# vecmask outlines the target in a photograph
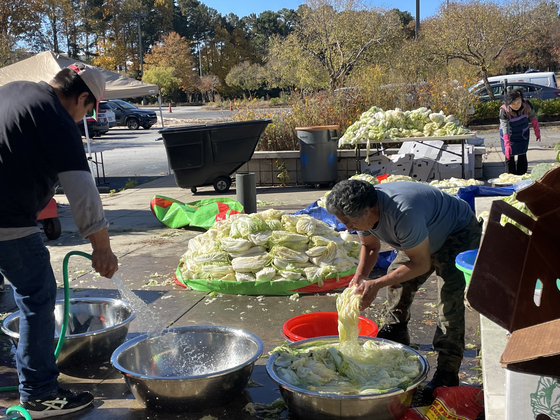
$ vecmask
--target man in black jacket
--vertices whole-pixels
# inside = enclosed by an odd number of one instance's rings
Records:
[[[58,386],[59,373],[54,354],[56,282],[50,262],[49,252],[43,243],[37,223],[37,216],[53,197],[55,184],[59,179],[69,200],[74,219],[83,238],[88,238],[92,246],[92,267],[102,275],[110,278],[118,269],[117,257],[112,252],[102,203],[89,168],[76,122],[80,120],[99,103],[105,91],[105,78],[99,70],[79,63],[62,70],[49,82],[13,82],[0,87],[0,193],[3,198],[0,202],[0,273],[11,283],[16,303],[21,313],[19,324],[19,340],[16,356],[21,404],[33,418],[43,418],[66,414],[82,409],[92,403],[94,397],[88,392],[77,394]]]

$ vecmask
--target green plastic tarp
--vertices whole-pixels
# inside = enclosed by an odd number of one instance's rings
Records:
[[[252,295],[290,295],[296,293],[317,293],[329,291],[338,288],[344,288],[350,283],[356,270],[356,267],[338,274],[338,276],[325,279],[320,287],[317,281],[313,282],[306,280],[284,281],[272,282],[274,281],[228,281],[209,279],[183,279],[181,273],[181,264],[176,268],[175,279],[176,283],[182,286],[187,286],[195,290],[209,292],[217,292],[227,294]]]
[[[225,197],[219,198],[210,198],[188,203],[183,203],[171,198],[156,195],[152,199],[150,204],[151,210],[155,217],[165,225],[171,228],[180,228],[188,226],[203,228],[208,229],[213,226],[215,222],[225,220],[229,215],[243,213],[243,206],[237,201],[233,199]]]

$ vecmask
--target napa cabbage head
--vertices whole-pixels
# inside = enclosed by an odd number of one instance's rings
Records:
[[[308,236],[296,233],[284,231],[273,231],[269,238],[268,245],[273,248],[274,247],[286,247],[295,250],[300,251],[304,251],[308,249],[308,244],[309,240]]]
[[[255,277],[256,275],[256,281],[270,281],[276,276],[277,272],[274,267],[264,267],[264,268],[257,272],[256,271]]]
[[[267,254],[262,254],[264,255],[249,257],[241,257],[235,258],[230,262],[236,272],[255,273],[261,270],[266,266],[270,264],[271,260],[270,256]]]
[[[232,221],[231,231],[231,238],[248,238],[250,234],[253,234],[259,232],[263,232],[269,230],[269,226],[259,217],[255,215],[241,215],[244,217],[238,217]]]
[[[429,119],[434,123],[435,123],[438,128],[439,128],[444,126],[446,122],[445,120],[445,116],[442,111],[441,113],[432,113],[429,115]]]
[[[274,246],[270,251],[270,255],[276,258],[290,262],[294,262],[303,263],[307,262],[310,258],[303,252],[298,251],[282,246]]]
[[[225,237],[220,240],[220,245],[222,250],[226,252],[233,252],[237,253],[242,252],[247,250],[253,246],[252,242],[248,240],[240,238],[233,238]]]
[[[265,221],[276,220],[281,221],[282,216],[285,215],[285,212],[281,210],[269,209],[255,214],[260,218]]]

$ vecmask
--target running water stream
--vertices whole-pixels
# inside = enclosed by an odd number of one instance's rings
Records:
[[[115,275],[111,278],[117,287],[122,298],[130,304],[136,316],[135,318],[141,326],[145,328],[145,331],[149,338],[161,335],[162,333],[167,327],[163,321],[149,308],[145,302],[141,299],[129,288],[125,284],[118,276]]]
[[[200,346],[190,338],[176,333],[166,332],[167,327],[163,321],[129,288],[124,283],[119,277],[113,275],[112,279],[117,287],[122,299],[130,304],[140,325],[145,329],[148,339],[153,340],[151,344],[155,354],[152,361],[152,374],[164,377],[185,377],[210,374],[219,370],[223,370],[235,366],[235,359],[224,355],[218,356],[206,346]]]

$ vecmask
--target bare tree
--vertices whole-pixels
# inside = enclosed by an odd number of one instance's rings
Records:
[[[399,37],[403,35],[401,20],[395,12],[366,6],[359,0],[308,0],[307,5],[297,10],[301,15],[301,22],[294,33],[303,49],[311,54],[327,71],[330,82],[330,88],[334,89],[355,67],[370,58],[374,50],[386,48]]]
[[[448,60],[459,59],[477,68],[492,99],[494,98],[488,82],[488,77],[507,47],[516,43],[528,42],[528,38],[537,28],[556,16],[556,13],[551,13],[552,4],[530,0],[511,0],[505,3],[482,0],[469,0],[462,2],[453,2],[446,6],[442,4],[436,17],[432,19],[423,26],[423,41],[433,56]]]
[[[214,75],[206,75],[208,76],[203,76],[199,78],[198,89],[201,93],[204,102],[205,95],[209,101],[213,101],[214,97],[214,92],[215,94],[217,88],[220,84],[220,80],[218,76]]]

